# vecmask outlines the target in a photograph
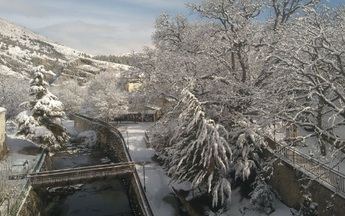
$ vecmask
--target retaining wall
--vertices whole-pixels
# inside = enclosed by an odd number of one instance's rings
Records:
[[[345,215],[345,197],[339,193],[333,191],[331,186],[319,179],[315,179],[310,175],[286,161],[282,158],[278,158],[273,165],[273,176],[271,177],[270,184],[280,197],[280,200],[289,207],[299,209],[303,200],[303,185],[305,185],[312,179],[309,187],[309,191],[312,197],[313,202],[318,203],[318,210],[319,216],[341,216]],[[278,156],[270,151],[265,151],[265,156],[276,157]],[[272,149],[276,149],[275,143],[271,140],[267,140],[269,145]],[[329,208],[331,203],[333,203],[333,207]]]
[[[87,130],[94,130],[97,134],[100,147],[104,150],[109,158],[114,162],[131,162],[132,160],[127,148],[125,141],[121,133],[114,127],[106,123],[99,120],[76,114],[74,117],[74,122],[76,130],[80,132]],[[123,181],[127,188],[130,199],[131,206],[134,214],[141,216],[149,216],[153,215],[152,211],[150,207],[146,196],[140,182],[136,169],[134,169],[134,172],[123,179]]]
[[[5,143],[6,131],[5,132],[6,125],[5,121],[6,122],[5,118],[6,110],[4,108],[0,107],[0,161],[5,154],[7,150]]]
[[[74,115],[74,124],[76,131],[80,132],[88,130],[93,130],[97,133],[98,143],[102,149],[113,162],[127,162],[131,161],[129,154],[125,150],[124,148],[127,148],[120,132],[115,128],[101,121],[93,119],[84,116],[78,115]]]

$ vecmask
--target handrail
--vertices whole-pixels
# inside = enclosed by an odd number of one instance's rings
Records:
[[[10,215],[16,215],[20,209],[20,203],[23,203],[23,199],[24,200],[30,185],[28,180],[26,180],[24,185],[21,189],[19,194],[14,204],[11,206]],[[32,173],[37,172],[41,169],[46,157],[47,153],[45,150],[42,150],[42,151],[39,156],[38,159],[33,167],[32,172]]]
[[[324,183],[326,183],[335,189],[335,191],[345,197],[345,175],[336,170],[331,167],[327,166],[326,163],[321,162],[310,156],[303,153],[288,145],[283,145],[280,143],[275,141],[269,137],[265,137],[271,142],[279,145],[280,148],[276,150],[273,150],[275,154],[282,156],[287,161],[294,166],[297,166],[308,172],[312,175],[317,177],[319,179]]]
[[[81,171],[85,170],[101,168],[105,168],[117,166],[119,167],[122,166],[129,166],[135,163],[129,162],[122,162],[120,163],[103,164],[99,165],[86,166],[80,167],[70,168],[55,170],[42,171],[38,173],[30,173],[29,176],[32,176],[46,174],[51,174],[63,172],[72,171]]]
[[[92,167],[88,169],[78,170],[79,169],[58,172],[50,173],[46,173],[42,174],[38,173],[29,176],[29,179],[32,185],[42,185],[54,183],[69,183],[76,180],[80,181],[84,179],[100,178],[101,177],[119,175],[133,173],[134,169],[135,169],[134,164],[131,163],[127,164],[123,164],[118,166],[116,165],[105,167],[100,167],[96,168]]]
[[[84,169],[75,169],[63,170],[50,173],[48,172],[44,173],[40,173],[30,174],[28,176],[29,178],[44,177],[56,176],[63,175],[72,174],[76,174],[80,175],[82,173],[88,172],[93,171],[91,172],[99,171],[103,171],[112,170],[118,168],[129,168],[133,169],[134,165],[135,164],[129,163],[128,164],[116,165],[104,167],[91,167]]]

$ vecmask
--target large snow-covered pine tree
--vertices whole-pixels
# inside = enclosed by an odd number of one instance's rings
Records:
[[[30,95],[33,99],[28,103],[29,107],[29,110],[24,111],[19,114],[16,119],[19,127],[18,135],[24,135],[28,139],[29,139],[51,152],[59,149],[66,143],[69,138],[62,124],[62,119],[65,115],[62,104],[55,95],[51,94],[47,88],[48,83],[44,81],[44,76],[38,69],[35,73],[33,78],[30,82]]]
[[[206,117],[199,101],[189,90],[183,90],[182,95],[182,99],[175,108],[175,111],[180,112],[178,125],[173,136],[170,141],[170,147],[166,148],[168,158],[167,160],[168,172],[174,181],[187,181],[191,182],[194,188],[199,187],[206,188],[208,193],[212,195],[212,202],[213,206],[221,205],[230,197],[231,191],[231,187],[230,183],[226,177],[229,169],[231,158],[231,150],[227,141],[228,134],[224,127],[213,120]]]

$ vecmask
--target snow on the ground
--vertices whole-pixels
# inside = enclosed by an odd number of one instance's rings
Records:
[[[133,161],[140,163],[145,163],[145,179],[146,193],[147,197],[155,215],[170,216],[178,215],[177,212],[177,202],[172,193],[169,183],[170,183],[170,179],[165,173],[161,166],[153,161],[152,162],[152,157],[154,154],[154,150],[151,148],[147,148],[144,139],[145,130],[152,124],[150,123],[139,123],[137,124],[127,124],[122,126],[121,125],[119,129],[122,133],[126,142],[128,141],[129,150]],[[137,165],[136,167],[143,186],[144,186],[144,179],[143,166]]]
[[[241,197],[241,194],[239,188],[232,191],[231,201],[230,205],[229,210],[219,215],[224,216],[267,216],[267,214],[266,213],[253,208],[250,204],[249,200]],[[290,209],[276,198],[275,198],[273,202],[273,206],[275,210],[274,212],[269,215],[271,216],[290,216],[292,215]]]
[[[4,65],[0,65],[0,75],[13,76],[17,76],[19,78],[23,78],[25,77],[21,74],[19,74],[15,72],[11,69],[8,67]]]
[[[6,139],[5,143],[6,143],[8,149],[8,153],[5,158],[1,163],[9,164],[13,167],[11,168],[17,172],[15,173],[21,173],[26,172],[32,168],[36,162],[36,160],[41,151],[41,149],[35,145],[35,144],[30,141],[16,137],[16,131],[12,122],[7,122],[6,127],[7,136]],[[23,165],[27,160],[28,164],[25,168]]]
[[[145,163],[145,178],[146,194],[155,215],[170,216],[178,215],[178,203],[172,192],[171,186],[177,189],[189,188],[189,186],[185,184],[171,184],[170,179],[160,165],[153,161],[152,158],[155,152],[154,149],[147,147],[144,140],[145,131],[153,124],[151,123],[139,123],[123,124],[118,128],[122,133],[125,140],[128,144],[130,153],[133,160],[138,163]],[[229,210],[221,215],[225,216],[229,215],[234,216],[262,216],[267,215],[263,212],[259,212],[254,209],[247,209],[245,214],[243,214],[238,210],[246,207],[250,207],[248,199],[241,199],[240,193],[237,189],[233,191]],[[273,205],[276,210],[270,216],[290,216],[291,214],[290,209],[277,199],[275,199]],[[136,165],[143,187],[144,185],[144,180],[143,165]]]

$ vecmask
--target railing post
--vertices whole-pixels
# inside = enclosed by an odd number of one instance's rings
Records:
[[[128,129],[128,127],[126,131],[127,144],[127,148],[129,151],[129,140]]]
[[[143,178],[144,182],[144,190],[146,194],[146,182],[145,169],[145,161],[143,164],[143,176],[144,180]]]
[[[10,198],[6,198],[7,200],[7,215],[10,215]]]

